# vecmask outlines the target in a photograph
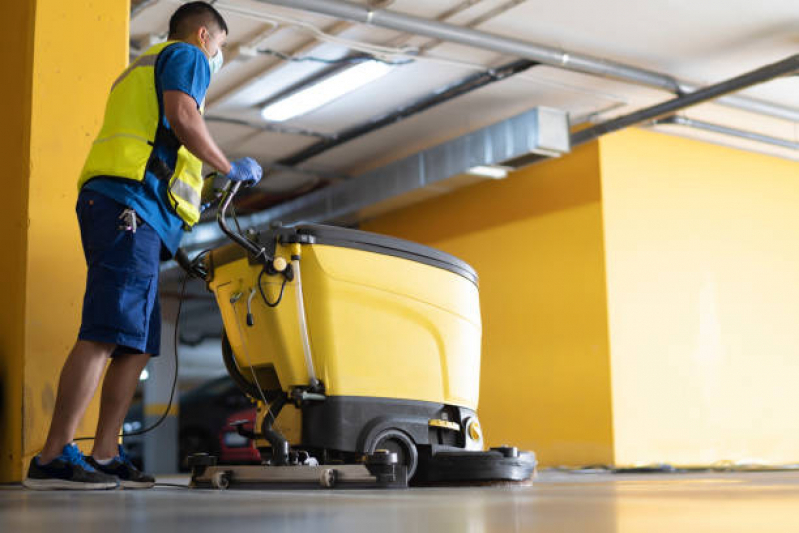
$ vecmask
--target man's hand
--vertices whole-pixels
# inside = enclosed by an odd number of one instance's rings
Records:
[[[226,177],[232,181],[240,181],[244,182],[248,185],[252,186],[256,184],[261,180],[263,172],[262,168],[254,159],[247,157],[231,162],[231,170]]]

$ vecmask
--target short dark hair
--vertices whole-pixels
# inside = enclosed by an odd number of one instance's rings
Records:
[[[218,11],[208,3],[201,1],[193,1],[181,5],[172,15],[169,22],[169,39],[181,39],[186,37],[199,27],[205,25],[214,25],[226,33],[228,33],[227,25],[224,19]]]

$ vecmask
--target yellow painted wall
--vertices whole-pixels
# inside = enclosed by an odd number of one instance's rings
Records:
[[[601,139],[600,146],[607,264],[616,459],[619,464],[670,462],[680,464],[710,463],[721,460],[760,460],[775,464],[799,462],[799,216],[799,163],[633,128]]]
[[[479,272],[483,332],[483,352],[479,414],[489,445],[511,444],[536,451],[543,465],[601,463],[613,463],[610,378],[603,251],[598,144],[592,143],[577,150],[570,156],[530,167],[499,181],[488,181],[364,223],[361,228],[413,240],[444,250],[470,263]]]
[[[28,185],[27,180],[30,166],[29,151],[30,109],[33,33],[33,2],[0,2],[0,20],[4,21],[5,28],[0,34],[0,49],[10,51],[4,61],[6,77],[14,83],[0,83],[0,100],[3,104],[3,126],[0,130],[0,158],[4,163],[3,195],[5,200],[0,212],[0,245],[5,255],[0,264],[0,285],[3,289],[3,303],[0,307],[0,480],[11,480],[16,473],[12,466],[21,463],[21,441],[19,429],[22,423],[22,354],[24,350],[24,322],[22,315],[25,303],[26,242]]]
[[[6,78],[24,80],[3,88],[19,106],[8,106],[15,127],[4,127],[0,132],[4,160],[14,165],[5,182],[12,182],[13,202],[1,222],[18,230],[3,240],[7,258],[0,268],[10,290],[11,306],[3,306],[2,375],[3,398],[2,425],[4,444],[0,473],[0,480],[20,479],[26,461],[42,446],[50,420],[60,368],[77,335],[86,273],[74,207],[77,196],[76,181],[90,144],[100,127],[104,103],[112,82],[128,63],[129,0],[73,2],[38,0],[34,2],[3,2],[0,12],[3,20],[18,20],[19,24],[6,23],[3,38],[17,44],[5,46],[12,66]],[[96,423],[97,403],[92,404],[78,432],[92,435]]]

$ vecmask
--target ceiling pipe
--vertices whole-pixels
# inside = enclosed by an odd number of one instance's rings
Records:
[[[695,85],[680,81],[671,76],[609,60],[563,50],[446,23],[394,12],[384,9],[372,9],[364,5],[338,0],[257,0],[260,2],[313,12],[345,20],[397,30],[524,58],[558,68],[625,81],[668,91],[679,95],[695,91]],[[791,121],[799,121],[799,110],[739,96],[727,96],[716,101],[720,104],[759,114],[764,114]]]
[[[654,126],[661,125],[677,125],[724,135],[775,146],[799,151],[799,142],[796,142],[749,131],[737,129],[722,125],[701,121],[677,115],[672,115],[652,122]]]
[[[332,138],[324,139],[278,161],[282,165],[293,166],[350,141],[415,115],[460,96],[527,70],[538,63],[527,60],[519,60],[475,74],[451,84],[400,108],[339,132]]]
[[[796,72],[799,68],[799,53],[785,59],[759,68],[722,82],[708,86],[686,95],[680,96],[659,104],[636,111],[593,126],[575,133],[571,137],[571,146],[577,146],[595,139],[603,135],[645,122],[665,117],[685,108],[716,99],[726,94],[739,91],[746,88],[778,77]]]
[[[558,67],[565,67],[587,73],[603,76],[612,76],[675,92],[679,90],[679,85],[676,80],[651,71],[597,58],[571,53],[518,40],[446,23],[398,13],[382,9],[370,9],[360,4],[335,0],[257,0],[261,2],[314,12],[352,21],[430,37],[506,54],[519,56],[542,63]]]
[[[243,228],[262,228],[277,220],[288,224],[300,221],[308,222],[337,221],[355,215],[365,208],[388,201],[423,188],[430,192],[451,190],[466,185],[461,178],[477,166],[503,166],[521,156],[534,153],[541,159],[569,152],[569,123],[567,114],[560,110],[539,107],[407,156],[329,187],[321,188],[290,201],[238,219]],[[225,240],[225,236],[214,223],[204,223],[196,225],[192,232],[184,237],[182,246],[188,249],[205,248]]]

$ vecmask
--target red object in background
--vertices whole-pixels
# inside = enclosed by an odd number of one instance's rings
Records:
[[[246,438],[239,435],[233,423],[242,420],[248,420],[242,427],[248,431],[253,431],[256,415],[256,410],[253,408],[242,411],[240,411],[229,416],[219,435],[220,447],[220,452],[218,460],[219,464],[256,463],[261,463],[261,458],[260,454],[256,448],[254,441]]]

